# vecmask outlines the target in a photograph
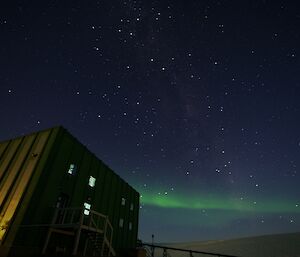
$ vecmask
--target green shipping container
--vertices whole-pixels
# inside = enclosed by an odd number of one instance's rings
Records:
[[[39,254],[70,254],[92,256],[111,256],[118,255],[124,249],[132,249],[136,247],[138,227],[139,193],[129,185],[68,132],[64,127],[56,127],[0,143],[0,256],[5,256]]]

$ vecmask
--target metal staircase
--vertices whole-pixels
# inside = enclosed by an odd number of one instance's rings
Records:
[[[51,224],[50,223],[49,228],[42,252],[42,253],[46,255],[50,240],[53,233],[58,233],[73,237],[74,241],[73,246],[71,250],[71,254],[76,255],[79,251],[84,256],[89,255],[96,256],[94,255],[107,256],[115,256],[115,252],[112,246],[113,228],[107,216],[90,209],[87,213],[85,208],[56,208],[53,217]],[[84,243],[84,249],[79,249],[83,241]]]
[[[89,242],[90,242],[95,250],[98,254],[102,254],[103,244],[103,239],[104,241],[103,234],[96,233],[92,232],[88,232],[87,234]]]

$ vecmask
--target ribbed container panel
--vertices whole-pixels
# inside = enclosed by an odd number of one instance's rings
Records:
[[[35,169],[44,149],[51,131],[45,131],[40,133],[27,136],[7,142],[1,143],[1,149],[5,149],[1,157],[1,162],[0,169],[1,173],[0,188],[0,224],[1,228],[0,233],[0,241],[3,241],[5,235],[9,229],[9,225],[15,215],[24,194],[29,185],[30,180],[35,171]]]

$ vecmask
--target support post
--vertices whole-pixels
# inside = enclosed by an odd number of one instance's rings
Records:
[[[106,215],[105,222],[103,232],[103,240],[101,252],[101,256],[103,256],[105,243],[106,239],[106,235],[107,227],[108,218]]]
[[[49,228],[45,242],[42,250],[42,252],[43,256],[46,252],[49,242],[51,236],[52,230],[53,229]]]
[[[51,227],[49,227],[49,228],[45,242],[45,243],[42,250],[42,254],[45,254],[48,246],[52,231]],[[54,214],[52,219],[51,224],[50,226],[54,224],[55,224],[55,222],[57,219],[59,209],[57,207],[54,211]]]
[[[83,256],[86,256],[86,253],[88,245],[88,237],[86,237],[84,249],[83,254]]]
[[[84,211],[82,208],[80,215],[80,222],[79,220],[78,228],[75,238],[74,246],[73,250],[72,255],[76,255],[78,250],[79,241],[80,239],[82,226],[83,222],[84,215]]]

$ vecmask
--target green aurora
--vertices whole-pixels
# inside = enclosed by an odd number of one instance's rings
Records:
[[[193,195],[189,196],[181,194],[180,195],[170,194],[158,194],[145,192],[141,192],[141,204],[147,205],[154,206],[162,208],[171,208],[197,210],[217,210],[245,212],[272,213],[300,213],[300,208],[298,203],[294,201],[290,200],[288,201],[280,199],[261,199],[257,202],[244,199],[232,199],[228,197],[224,196],[219,196],[205,195],[197,196]]]

